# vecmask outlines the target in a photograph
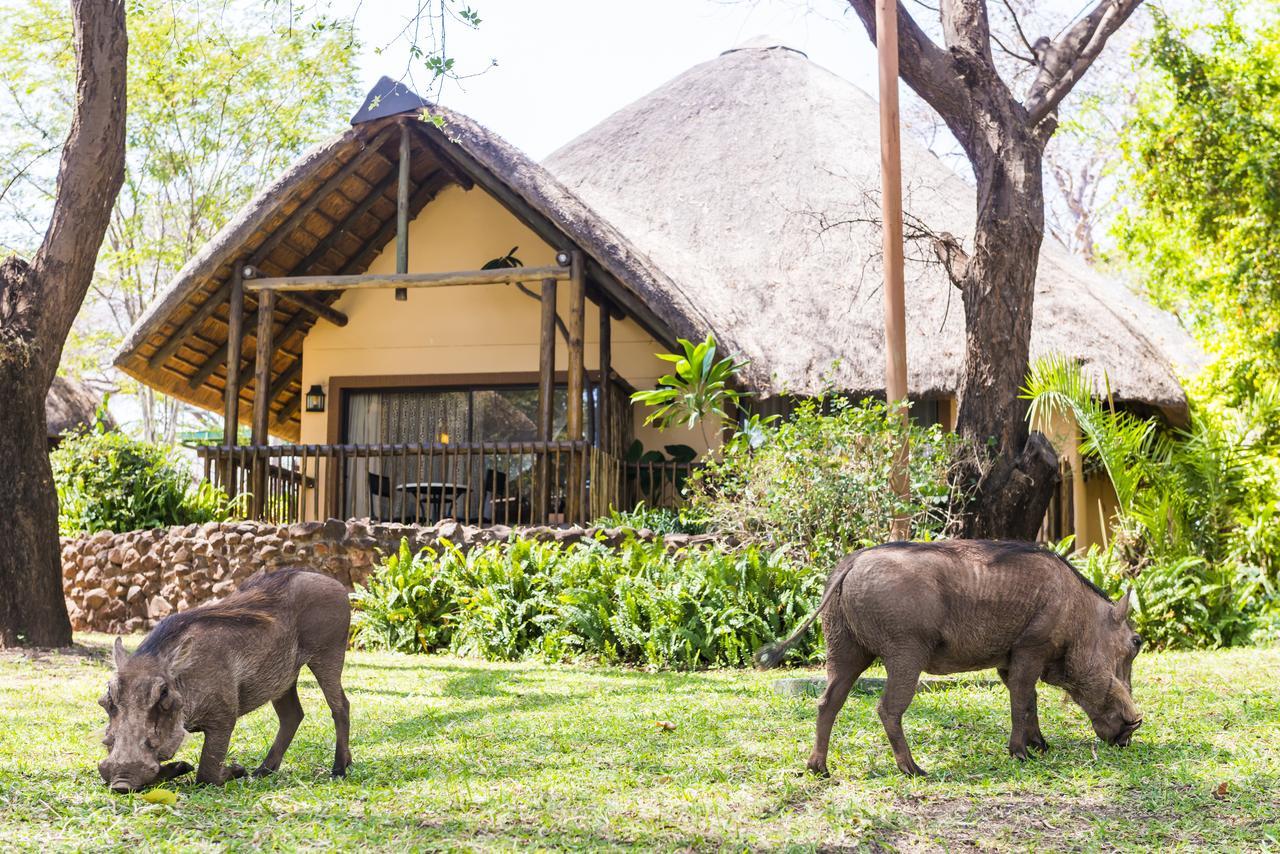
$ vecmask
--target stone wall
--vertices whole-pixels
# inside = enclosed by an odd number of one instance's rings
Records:
[[[126,633],[146,630],[166,615],[224,596],[257,571],[299,566],[327,573],[350,587],[367,579],[380,553],[392,553],[406,536],[415,552],[446,539],[465,550],[478,543],[505,541],[514,531],[506,527],[477,528],[446,520],[430,528],[332,519],[328,521],[283,525],[249,522],[209,524],[120,533],[105,532],[62,540],[63,583],[73,630]],[[595,538],[615,545],[630,535],[654,540],[653,532],[614,529],[552,528],[523,528],[518,533],[528,538],[568,542]],[[670,535],[665,539],[672,548],[703,543],[709,538]]]

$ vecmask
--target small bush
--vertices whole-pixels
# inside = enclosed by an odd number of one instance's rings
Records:
[[[931,539],[941,534],[947,525],[951,500],[948,477],[962,440],[936,426],[907,425],[885,404],[869,399],[857,404],[837,395],[824,400],[803,400],[789,419],[774,424],[752,423],[752,433],[742,433],[725,447],[722,457],[711,460],[691,480],[689,516],[705,520],[709,530],[731,534],[743,542],[754,542],[772,550],[791,543],[818,567],[826,569],[855,549],[888,541],[895,514],[910,516],[914,539]],[[910,495],[903,503],[890,487],[891,466],[904,438],[910,441]]]
[[[398,551],[383,561],[364,587],[357,586],[351,597],[353,604],[352,639],[355,646],[371,649],[384,649],[407,653],[429,652],[448,646],[452,629],[451,614],[455,607],[455,589],[450,578],[438,570],[438,564],[429,553],[412,554],[407,540],[402,540]]]
[[[115,431],[68,435],[50,455],[59,501],[59,526],[61,535],[69,536],[106,530],[118,532],[231,519],[237,507],[222,491],[205,482],[198,482],[174,460],[171,448],[135,440]]]
[[[817,605],[824,585],[821,575],[789,558],[784,549],[770,552],[755,545],[735,550],[713,548],[668,552],[662,544],[632,540],[615,550],[598,543],[555,544],[513,538],[510,542],[476,547],[465,554],[452,545],[410,556],[407,544],[378,567],[367,585],[352,595],[355,611],[353,640],[357,646],[412,651],[446,650],[493,660],[510,660],[534,656],[550,661],[583,659],[656,668],[696,668],[712,666],[747,666],[755,649],[786,635]],[[814,630],[792,653],[798,661],[813,661],[821,647],[820,632]]]
[[[1094,545],[1087,553],[1072,559],[1084,575],[1116,599],[1131,585],[1135,594],[1133,618],[1135,627],[1151,647],[1166,649],[1191,649],[1223,647],[1250,643],[1256,628],[1264,618],[1269,583],[1263,571],[1230,561],[1211,563],[1195,555],[1148,563],[1137,573],[1113,551]]]
[[[701,534],[706,532],[706,521],[694,517],[685,507],[677,509],[658,507],[649,507],[642,502],[630,511],[613,510],[607,515],[599,518],[593,522],[593,526],[608,528],[629,528],[635,530],[648,529],[659,535],[672,534]]]

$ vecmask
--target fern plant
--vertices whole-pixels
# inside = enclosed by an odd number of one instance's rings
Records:
[[[1273,484],[1256,476],[1260,456],[1246,432],[1229,430],[1193,405],[1187,427],[1178,430],[1115,408],[1108,380],[1103,375],[1104,400],[1095,397],[1092,382],[1077,362],[1058,356],[1047,356],[1033,362],[1023,394],[1030,402],[1028,418],[1044,419],[1060,413],[1073,417],[1081,433],[1080,455],[1097,462],[1108,475],[1117,496],[1116,536],[1107,550],[1092,550],[1084,559],[1089,574],[1113,593],[1132,582],[1138,595],[1139,630],[1160,646],[1217,646],[1245,642],[1265,603],[1274,601],[1274,582],[1247,533],[1249,519],[1261,508],[1274,507]]]

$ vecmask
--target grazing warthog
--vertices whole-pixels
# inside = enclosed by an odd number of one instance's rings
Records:
[[[762,668],[774,667],[821,613],[827,648],[827,686],[819,701],[815,745],[807,764],[810,770],[825,777],[831,726],[858,677],[879,656],[887,671],[887,682],[877,709],[900,770],[911,776],[925,774],[915,762],[903,733],[902,717],[912,700],[920,673],[947,674],[995,667],[1009,691],[1013,726],[1008,749],[1018,760],[1027,758],[1027,746],[1048,750],[1038,723],[1036,681],[1063,688],[1088,715],[1098,736],[1110,744],[1126,746],[1143,720],[1131,697],[1131,666],[1142,642],[1127,622],[1131,594],[1114,604],[1060,556],[1027,543],[955,540],[933,543],[893,543],[856,552],[842,560],[832,573],[817,611],[786,640],[759,649],[755,659]]]
[[[237,718],[271,701],[279,718],[278,734],[255,777],[276,771],[304,715],[295,687],[301,666],[310,666],[330,707],[337,733],[333,775],[343,776],[352,762],[348,744],[349,705],[340,683],[350,623],[350,607],[346,588],[333,578],[309,571],[289,569],[256,576],[222,601],[163,618],[130,657],[118,637],[114,647],[115,670],[101,703],[110,715],[104,741],[110,752],[98,769],[112,790],[125,793],[193,770],[187,762],[169,762],[188,732],[205,733],[196,781],[219,785],[246,774],[243,766],[223,764]]]

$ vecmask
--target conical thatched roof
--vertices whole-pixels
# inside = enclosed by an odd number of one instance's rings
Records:
[[[728,348],[752,360],[750,384],[764,393],[812,393],[831,387],[862,393],[884,388],[883,322],[878,217],[879,158],[878,105],[856,86],[811,62],[804,54],[766,40],[758,40],[689,70],[553,153],[543,165],[652,260]],[[1174,319],[1129,293],[1126,286],[1097,275],[1048,237],[1041,251],[1032,342],[1033,354],[1059,352],[1081,359],[1097,376],[1105,368],[1117,398],[1158,406],[1176,420],[1185,415],[1186,401],[1171,364],[1192,369],[1202,357]],[[954,395],[959,380],[964,350],[963,305],[927,245],[907,246],[907,301],[909,384],[913,395]],[[973,232],[975,190],[923,147],[902,141],[906,211],[933,230],[966,238]]]
[[[98,406],[102,399],[83,383],[56,375],[46,397],[45,407],[48,439],[54,440],[66,433],[93,424]],[[114,426],[108,415],[108,426]]]

